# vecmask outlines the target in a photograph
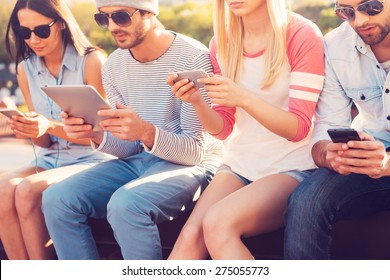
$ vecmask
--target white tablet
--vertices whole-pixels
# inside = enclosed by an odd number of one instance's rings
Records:
[[[58,85],[56,86],[45,86],[40,88],[64,111],[68,113],[70,116],[83,118],[86,124],[92,124],[94,132],[100,130],[99,122],[104,118],[97,115],[97,111],[104,109],[111,109],[110,105],[103,99],[93,86],[87,85]]]

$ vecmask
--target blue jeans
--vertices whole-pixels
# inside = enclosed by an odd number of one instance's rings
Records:
[[[157,224],[175,218],[183,211],[193,206],[194,196],[201,187],[205,187],[211,178],[210,173],[199,166],[185,166],[174,164],[158,158],[150,154],[144,152],[122,160],[116,159],[99,164],[85,171],[75,175],[52,186],[43,193],[42,207],[47,226],[59,259],[100,259],[87,219],[91,217],[96,218],[107,218],[114,232],[114,236],[121,248],[122,256],[126,259],[162,259],[162,251]]]
[[[330,250],[332,241],[331,236],[332,225],[339,220],[354,219],[365,217],[380,211],[390,209],[390,177],[383,177],[379,179],[373,179],[365,175],[357,174],[351,174],[347,176],[342,175],[325,168],[320,168],[300,184],[290,197],[285,218],[285,247],[284,251],[286,259],[330,259],[331,254]]]

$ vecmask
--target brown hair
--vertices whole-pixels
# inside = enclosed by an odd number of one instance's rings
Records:
[[[47,17],[62,23],[66,28],[62,30],[64,43],[66,45],[70,44],[74,46],[78,53],[83,56],[95,50],[99,50],[105,53],[101,49],[93,45],[89,41],[81,30],[71,11],[64,1],[65,0],[18,0],[15,5],[9,20],[6,33],[6,49],[11,58],[15,58],[16,67],[23,60],[27,58],[35,52],[27,45],[23,39],[19,37],[15,31],[15,27],[20,26],[20,23],[17,14],[19,10],[27,8],[32,10]],[[14,36],[12,41],[11,33],[11,29]],[[14,49],[11,47],[15,45]]]

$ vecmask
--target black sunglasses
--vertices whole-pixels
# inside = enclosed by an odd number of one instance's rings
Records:
[[[369,16],[374,16],[382,12],[384,8],[384,1],[376,0],[371,0],[366,2],[362,3],[355,8],[351,7],[347,7],[339,6],[338,2],[336,2],[334,11],[337,16],[342,19],[347,21],[351,21],[355,19],[355,10],[361,13],[365,14]]]
[[[56,19],[51,22],[51,23],[35,27],[34,30],[32,30],[26,27],[22,26],[15,26],[14,28],[16,35],[20,36],[23,40],[27,40],[30,39],[32,31],[36,36],[37,36],[42,39],[45,39],[49,37],[51,32],[51,27],[55,24],[57,20]]]
[[[100,27],[107,28],[109,24],[109,19],[111,18],[115,24],[121,27],[126,27],[132,24],[132,16],[139,10],[135,10],[134,12],[130,14],[129,12],[123,11],[118,11],[111,14],[105,13],[98,13],[94,15],[94,18],[97,23]]]

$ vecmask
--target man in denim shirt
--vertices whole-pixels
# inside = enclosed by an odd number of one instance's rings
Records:
[[[326,67],[324,88],[317,105],[314,135],[312,139],[312,155],[319,169],[310,177],[302,182],[290,198],[286,216],[285,259],[329,259],[331,255],[331,230],[334,223],[340,220],[357,218],[390,208],[390,164],[389,160],[390,132],[390,1],[370,0],[366,1],[356,0],[341,0],[336,3],[335,10],[336,14],[347,22],[325,36],[325,45]],[[349,141],[345,143],[331,143],[326,129],[352,127],[359,131],[360,138],[364,141]],[[360,112],[352,121],[351,108],[354,103]]]

